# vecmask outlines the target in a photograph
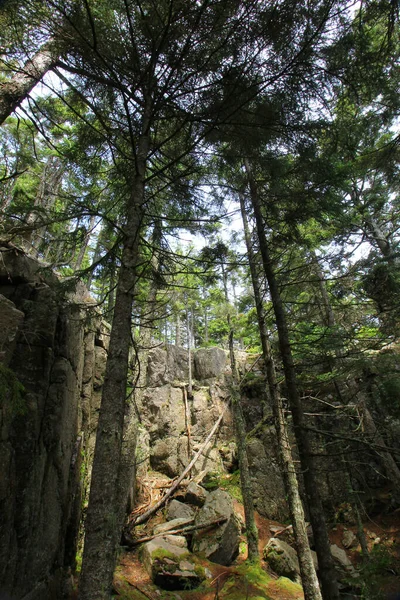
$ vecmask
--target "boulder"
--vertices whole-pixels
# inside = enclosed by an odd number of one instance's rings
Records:
[[[196,525],[213,521],[220,517],[224,517],[228,520],[219,526],[205,531],[201,529],[194,532],[192,545],[192,551],[205,557],[211,561],[225,566],[231,564],[236,557],[239,551],[240,531],[240,525],[234,512],[232,499],[228,493],[219,489],[208,494],[205,504],[199,511],[195,520]]]
[[[150,444],[150,463],[152,469],[173,478],[180,474],[188,463],[187,442],[185,437],[171,436],[159,439]]]
[[[196,558],[188,551],[185,538],[178,536],[165,536],[155,538],[144,545],[142,549],[142,557],[145,567],[155,584],[166,590],[172,590],[191,589],[196,587],[205,579],[206,575],[204,569],[198,563]]]
[[[160,535],[176,529],[179,529],[188,525],[192,524],[194,521],[194,517],[190,518],[177,518],[167,522],[158,525],[154,527],[154,535]]]
[[[357,545],[358,541],[356,535],[350,530],[345,529],[343,533],[342,543],[344,547],[344,548],[348,549],[353,547]]]
[[[264,558],[271,568],[277,575],[286,577],[296,582],[301,583],[300,573],[300,569],[296,551],[285,542],[277,538],[271,538],[265,547],[263,553]]]
[[[208,494],[208,493],[204,488],[192,481],[188,486],[185,497],[186,502],[195,506],[201,507],[205,504]]]
[[[194,377],[198,380],[206,380],[212,378],[219,377],[223,372],[226,365],[227,358],[225,351],[219,348],[209,348],[205,349],[200,349],[195,352],[194,357]]]
[[[335,563],[339,570],[344,574],[350,575],[354,575],[355,570],[349,558],[344,550],[340,548],[334,543],[330,548]]]
[[[193,508],[175,499],[173,499],[168,506],[167,511],[167,520],[169,521],[177,519],[193,519],[195,514]]]
[[[301,584],[300,568],[297,556],[297,553],[293,547],[281,539],[275,538],[271,538],[263,550],[263,554],[264,558],[272,569],[279,575],[290,579]],[[318,569],[318,564],[316,552],[311,551],[313,561],[316,569]]]
[[[187,381],[188,377],[188,350],[172,345],[168,345],[165,349],[160,347],[151,349],[148,355],[148,359],[147,382],[149,387],[159,387],[167,384],[176,382]]]

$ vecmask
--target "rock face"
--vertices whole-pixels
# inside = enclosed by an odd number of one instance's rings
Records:
[[[149,352],[148,363],[148,386],[137,403],[143,425],[149,434],[148,447],[142,449],[144,456],[150,456],[150,468],[172,477],[179,475],[187,465],[193,454],[200,446],[223,410],[228,394],[214,381],[208,386],[194,385],[193,397],[188,400],[187,409],[185,408],[184,389],[187,384],[188,370],[187,366],[188,354],[186,350],[168,345],[166,349],[156,348]],[[195,465],[194,474],[203,470],[224,472],[224,455],[215,447],[211,445]],[[219,432],[222,439],[233,439],[233,431],[231,415],[227,412]],[[213,353],[217,349],[211,349],[206,351]],[[190,432],[190,443],[188,438]]]
[[[83,447],[89,452],[88,442],[96,424],[93,417],[101,388],[101,367],[96,360],[97,325],[89,321],[81,299],[63,291],[56,276],[41,269],[38,262],[14,250],[0,248],[0,389],[0,544],[0,590],[15,599],[44,600],[62,597],[61,588],[65,568],[74,563],[81,505],[81,467]],[[16,391],[15,382],[20,386]]]
[[[196,561],[196,559],[188,550],[185,538],[178,536],[163,536],[154,539],[144,545],[142,551],[142,558],[147,571],[155,584],[166,590],[172,590],[189,589],[197,587],[205,578],[205,571]]]
[[[230,496],[227,492],[218,489],[209,494],[204,505],[197,514],[195,521],[196,525],[213,521],[220,517],[224,517],[228,520],[218,527],[205,531],[204,530],[196,531],[193,536],[192,547],[192,551],[197,554],[203,556],[213,562],[226,566],[232,563],[238,554],[240,537],[240,524],[234,512],[232,500]]]

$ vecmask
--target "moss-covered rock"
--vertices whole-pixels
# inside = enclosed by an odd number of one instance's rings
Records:
[[[165,536],[155,538],[143,546],[142,551],[142,559],[147,571],[156,585],[166,590],[173,590],[192,589],[198,587],[206,577],[204,568],[195,557],[188,551],[185,538],[178,536]]]

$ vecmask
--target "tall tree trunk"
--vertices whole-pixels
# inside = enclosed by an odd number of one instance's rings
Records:
[[[230,360],[232,375],[231,398],[236,436],[236,441],[238,453],[238,459],[242,494],[245,518],[246,532],[248,547],[248,560],[253,563],[259,563],[258,536],[258,531],[254,514],[254,504],[247,450],[245,422],[241,404],[239,375],[237,369],[233,346],[234,334],[229,314],[227,318],[229,329],[229,344]],[[225,300],[227,301],[227,290],[225,287]]]
[[[96,215],[91,215],[88,227],[85,230],[84,238],[83,238],[81,247],[74,265],[74,270],[80,270],[82,266],[83,261],[85,257],[86,251],[88,247],[92,233],[96,223]]]
[[[375,242],[379,249],[383,257],[389,260],[393,257],[393,252],[390,244],[384,233],[377,222],[372,217],[368,217],[365,219],[365,223],[367,230],[367,235],[369,232],[369,236]]]
[[[282,404],[277,381],[275,367],[270,346],[268,333],[266,325],[266,319],[256,265],[256,258],[253,249],[251,236],[247,217],[244,197],[240,194],[240,202],[244,233],[255,300],[262,351],[274,419],[275,428],[277,436],[279,456],[285,489],[288,499],[289,512],[293,528],[305,600],[322,600],[319,584],[309,544],[305,521],[304,512],[300,496],[298,482],[292,455],[288,433],[282,408]]]
[[[24,64],[22,68],[13,75],[11,79],[2,83],[0,94],[0,126],[5,120],[27,96],[33,88],[51,68],[56,65],[60,55],[60,43],[55,40],[50,40],[41,47],[35,55]]]
[[[122,255],[116,292],[116,297],[97,433],[86,527],[82,571],[79,587],[79,600],[108,600],[111,596],[112,582],[116,556],[116,549],[122,530],[120,504],[126,505],[127,498],[120,495],[121,453],[127,392],[127,378],[131,337],[131,315],[137,277],[136,269],[139,261],[139,235],[142,224],[142,209],[144,198],[145,173],[149,142],[148,126],[144,121],[136,158],[136,170],[128,211]]]
[[[192,362],[191,343],[192,339],[191,322],[189,308],[187,308],[186,313],[186,326],[187,330],[188,352],[188,385],[187,394],[190,399],[193,397],[192,376]],[[187,294],[185,294],[186,301],[187,303]]]
[[[178,314],[176,315],[175,328],[175,345],[178,347],[180,347],[181,343],[181,328],[180,315]]]
[[[293,420],[294,430],[300,458],[310,517],[318,559],[322,593],[324,600],[339,600],[339,594],[333,558],[330,551],[330,546],[323,507],[316,475],[316,468],[309,437],[304,425],[304,414],[301,399],[298,391],[295,370],[285,312],[270,255],[267,239],[265,233],[261,204],[255,179],[248,158],[244,162],[249,183],[250,195],[255,217],[257,233],[264,271],[268,283],[277,326],[280,350],[285,377],[286,389]]]
[[[58,158],[54,156],[50,156],[45,164],[40,178],[39,187],[36,195],[33,209],[27,214],[26,221],[27,229],[22,236],[26,252],[37,255],[47,229],[46,222],[49,216],[48,212],[54,205],[60,189],[65,167]]]

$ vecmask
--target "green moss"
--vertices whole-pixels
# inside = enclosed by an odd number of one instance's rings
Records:
[[[202,487],[203,487],[208,491],[213,491],[219,488],[220,486],[220,481],[221,475],[217,472],[208,472],[204,478],[202,482]]]
[[[177,560],[177,557],[171,552],[163,548],[157,548],[159,549],[153,551],[150,557],[154,560],[161,560],[165,558],[167,558],[171,560]],[[179,557],[179,560],[181,560],[181,557]],[[182,555],[183,557],[186,555]]]
[[[248,562],[245,562],[236,569],[238,573],[244,577],[248,582],[254,585],[261,586],[267,586],[271,581],[271,577],[258,565],[253,564]]]
[[[220,595],[221,600],[244,600],[245,598],[248,600],[269,600],[269,596],[263,590],[255,588],[255,586],[251,584],[245,579],[240,579],[233,576],[228,579],[221,590]]]
[[[240,471],[238,470],[233,473],[234,474],[222,475],[220,478],[220,487],[231,495],[235,499],[242,503],[243,501],[241,489],[240,476]]]
[[[25,389],[13,371],[2,364],[0,364],[0,400],[5,406],[11,414],[13,416],[24,415],[26,412],[26,405],[24,397]]]
[[[199,578],[204,579],[206,576],[204,567],[199,564],[196,564],[194,570],[196,574]]]
[[[302,591],[302,589],[301,585],[296,583],[285,577],[280,577],[275,581],[276,585],[282,589],[282,590],[290,592],[294,594],[298,593]]]

